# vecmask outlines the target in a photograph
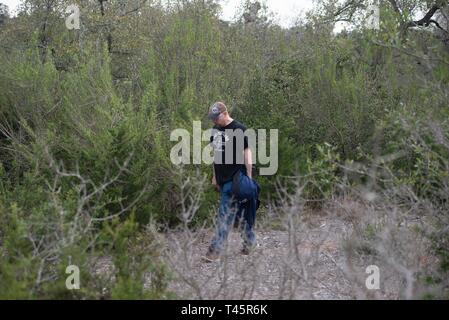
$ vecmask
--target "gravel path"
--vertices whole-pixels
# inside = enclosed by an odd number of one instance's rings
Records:
[[[202,258],[206,252],[213,233],[213,229],[203,229],[199,231],[181,230],[158,233],[158,243],[162,261],[168,268],[170,278],[168,288],[171,298],[180,299],[266,300],[279,299],[401,299],[407,297],[421,297],[424,291],[420,292],[416,281],[408,287],[404,280],[413,270],[421,272],[437,264],[437,260],[431,259],[425,246],[421,247],[416,245],[413,232],[409,238],[403,237],[402,242],[385,242],[394,246],[394,254],[380,255],[371,247],[353,241],[354,231],[352,226],[360,226],[359,221],[353,221],[354,215],[324,214],[313,214],[300,221],[278,221],[272,220],[268,223],[262,221],[256,229],[258,246],[250,255],[241,255],[242,240],[235,228],[230,234],[227,247],[218,260],[207,263]],[[367,290],[366,281],[370,275],[366,273],[366,268],[372,265],[378,266],[380,273],[380,288],[376,290]],[[113,276],[114,270],[111,257],[104,257],[98,261],[95,269],[100,274]],[[145,280],[144,288],[151,288],[151,273]],[[397,252],[408,255],[408,262],[400,257]],[[400,270],[405,266],[409,266],[407,270]]]
[[[201,258],[206,251],[213,233],[211,229],[190,235],[185,232],[173,232],[167,235],[168,248],[166,261],[173,271],[173,278],[169,287],[180,299],[341,299],[366,298],[363,294],[364,278],[362,283],[354,283],[354,278],[346,276],[344,269],[345,259],[342,249],[343,240],[351,231],[348,223],[340,219],[321,217],[317,217],[306,223],[298,223],[290,230],[275,230],[264,227],[257,229],[258,247],[248,256],[240,254],[241,244],[240,235],[235,230],[230,234],[227,251],[218,261],[204,263]],[[355,273],[363,276],[365,269],[360,267]],[[378,297],[385,297],[385,293],[377,292]]]

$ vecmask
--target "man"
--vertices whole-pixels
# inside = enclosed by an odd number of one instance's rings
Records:
[[[211,261],[218,259],[227,239],[229,232],[232,227],[237,216],[242,215],[242,205],[234,197],[232,193],[234,175],[240,171],[245,174],[250,178],[252,177],[252,155],[248,143],[248,138],[244,134],[245,126],[230,117],[226,105],[221,102],[217,102],[210,107],[208,117],[215,125],[212,131],[211,139],[211,143],[214,150],[214,159],[212,183],[216,190],[220,192],[220,204],[216,224],[216,230],[204,260]],[[243,244],[242,254],[249,254],[256,244],[256,239],[252,224],[249,224],[243,219],[240,224],[241,234],[244,241]]]

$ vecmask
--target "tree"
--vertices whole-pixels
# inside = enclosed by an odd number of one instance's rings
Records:
[[[1,3],[0,4],[0,26],[6,22],[6,21],[9,17],[9,11],[7,6]]]

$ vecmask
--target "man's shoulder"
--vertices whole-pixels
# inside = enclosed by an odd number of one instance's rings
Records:
[[[242,123],[236,120],[234,120],[233,123],[233,129],[240,129],[244,131],[247,129]]]

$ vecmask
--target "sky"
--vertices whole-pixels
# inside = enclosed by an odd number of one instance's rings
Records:
[[[284,27],[288,27],[294,24],[296,18],[303,12],[313,7],[313,0],[261,0],[262,4],[264,1],[267,5],[268,9],[276,15],[276,22]],[[231,20],[237,11],[242,0],[221,0],[223,11],[222,18],[225,20]],[[0,3],[6,4],[12,14],[13,12],[21,0],[0,0]]]
[[[298,17],[307,10],[312,9],[314,0],[263,0],[259,2],[265,2],[267,6],[269,11],[273,12],[276,16],[276,23],[277,23],[284,27],[289,27],[293,25],[297,17]],[[243,0],[221,0],[222,4],[223,11],[222,18],[225,20],[231,20],[237,11],[240,4]]]

